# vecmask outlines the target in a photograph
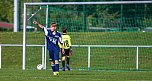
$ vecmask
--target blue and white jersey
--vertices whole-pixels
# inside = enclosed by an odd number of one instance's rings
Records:
[[[60,32],[56,31],[57,32],[51,32],[53,31],[49,30],[45,27],[44,26],[43,30],[45,34],[47,42],[47,48],[50,52],[52,50],[56,51],[60,51],[60,49],[58,45],[58,42],[60,42],[60,44],[63,44],[63,42]]]

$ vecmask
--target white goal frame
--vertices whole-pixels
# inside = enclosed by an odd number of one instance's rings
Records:
[[[26,42],[26,23],[27,19],[25,13],[26,15],[26,7],[32,5],[38,5],[36,6],[40,5],[38,6],[43,5],[81,5],[96,4],[140,4],[147,3],[145,4],[152,3],[152,1],[109,1],[107,2],[50,2],[44,3],[46,2],[36,3],[24,3],[24,10],[23,25],[23,53],[22,60],[23,58],[22,63],[22,69],[25,70],[25,62],[26,56],[25,58],[26,54],[26,45],[27,47]],[[47,26],[47,23],[46,24]]]

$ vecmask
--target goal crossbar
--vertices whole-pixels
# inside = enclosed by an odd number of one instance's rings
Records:
[[[80,5],[87,4],[85,5],[90,4],[141,4],[146,3],[144,4],[152,3],[152,1],[110,1],[106,2],[48,2],[34,3],[23,3],[26,5]]]

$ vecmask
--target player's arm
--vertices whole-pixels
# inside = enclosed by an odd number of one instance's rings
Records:
[[[72,47],[70,45],[70,49],[69,54],[72,55]]]
[[[69,54],[72,55],[72,51],[71,40],[70,35],[69,37],[68,40],[69,38],[69,43],[70,49]]]
[[[71,49],[71,39],[69,35],[68,36],[68,42]]]
[[[41,28],[43,29],[45,27],[39,23],[35,20],[32,22],[37,25]]]
[[[62,54],[64,54],[65,53],[63,43],[61,44]]]
[[[35,20],[32,22],[37,25],[42,29],[43,29],[43,32],[44,30],[46,37],[48,34],[47,28],[46,28]]]
[[[65,53],[64,49],[63,42],[61,35],[59,37],[59,42],[61,46],[62,52],[63,55]]]

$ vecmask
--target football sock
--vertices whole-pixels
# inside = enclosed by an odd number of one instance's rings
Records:
[[[67,63],[69,66],[70,57],[67,57]]]
[[[59,70],[59,63],[55,63],[55,71],[58,72]]]
[[[62,67],[65,67],[65,61],[62,61]]]
[[[55,64],[50,65],[52,66],[52,71],[55,72]]]

